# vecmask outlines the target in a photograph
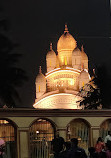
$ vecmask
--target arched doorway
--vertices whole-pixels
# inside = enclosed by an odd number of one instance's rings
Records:
[[[33,158],[49,158],[51,153],[51,143],[52,139],[54,139],[55,132],[55,128],[54,124],[50,121],[46,119],[41,119],[41,118],[37,120],[33,123],[32,124],[29,129],[30,135],[30,157]]]
[[[103,141],[108,133],[108,131],[111,131],[111,119],[108,119],[104,121],[100,126],[100,137],[104,138],[103,139]]]
[[[17,126],[10,120],[4,119],[0,119],[0,139],[3,139],[5,141],[6,145],[5,147],[6,147],[5,153],[7,156],[8,157],[14,158],[17,157]]]
[[[71,139],[72,138],[77,138],[79,141],[79,146],[83,148],[87,151],[87,150],[90,145],[90,138],[89,140],[90,136],[90,126],[88,122],[83,119],[75,119],[73,120],[68,124],[67,129],[67,141]]]

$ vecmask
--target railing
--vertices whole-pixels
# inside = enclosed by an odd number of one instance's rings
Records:
[[[42,140],[44,141],[32,141],[34,142],[30,144],[30,148],[31,154],[30,152],[31,158],[49,158],[51,153],[51,142],[46,141]]]
[[[15,158],[17,153],[16,150],[16,142],[15,131],[16,131],[12,124],[10,123],[6,120],[0,120],[0,139],[3,139],[5,142],[5,149],[4,156],[8,158]]]
[[[32,124],[29,130],[30,132],[30,158],[50,158],[50,155],[52,151],[51,150],[51,142],[54,137],[54,129],[51,123],[48,121],[44,119],[38,119],[40,120],[36,120],[35,123]]]

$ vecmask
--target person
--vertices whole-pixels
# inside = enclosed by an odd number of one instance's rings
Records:
[[[111,158],[111,141],[107,141],[106,146],[106,154],[107,158]]]
[[[104,141],[106,145],[107,141],[111,141],[111,131],[108,131],[108,135],[106,136]]]
[[[87,158],[87,156],[84,149],[79,147],[78,146],[78,139],[76,138],[72,138],[71,141],[71,148],[68,155],[68,158]]]
[[[60,153],[61,158],[68,158],[68,154],[71,148],[71,142],[69,141],[65,142],[64,141],[64,145],[65,149]]]
[[[0,158],[3,158],[3,156],[5,149],[5,141],[2,139],[0,139]]]
[[[52,145],[52,149],[54,154],[54,158],[62,158],[62,154],[61,153],[63,152],[64,148],[64,141],[65,143],[64,138],[60,137],[56,137],[58,138],[54,138],[51,143]]]
[[[96,152],[95,147],[90,147],[88,148],[89,154],[89,158],[98,158],[98,154]]]
[[[104,150],[105,146],[105,145],[101,137],[99,137],[97,141],[95,146],[95,150],[98,154]]]

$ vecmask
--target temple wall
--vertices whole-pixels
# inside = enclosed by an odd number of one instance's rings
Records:
[[[106,120],[111,119],[111,112],[110,110],[106,111],[91,111],[73,110],[43,110],[39,111],[34,109],[26,109],[24,110],[20,109],[18,110],[14,109],[7,111],[9,110],[0,109],[0,119],[2,119],[11,120],[15,125],[17,129],[17,152],[18,158],[29,158],[30,152],[30,150],[29,145],[30,147],[29,140],[29,128],[33,122],[40,118],[48,119],[49,120],[53,123],[56,128],[56,132],[58,132],[59,136],[62,136],[66,141],[67,126],[72,120],[79,119],[84,120],[89,124],[90,130],[90,146],[94,146],[99,135],[100,125]]]

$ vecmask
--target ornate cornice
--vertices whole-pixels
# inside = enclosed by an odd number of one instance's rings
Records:
[[[5,117],[111,117],[111,111],[110,109],[104,110],[76,110],[68,109],[70,110],[64,109],[37,109],[21,108],[12,108],[2,109],[1,107],[0,112],[0,118]]]

